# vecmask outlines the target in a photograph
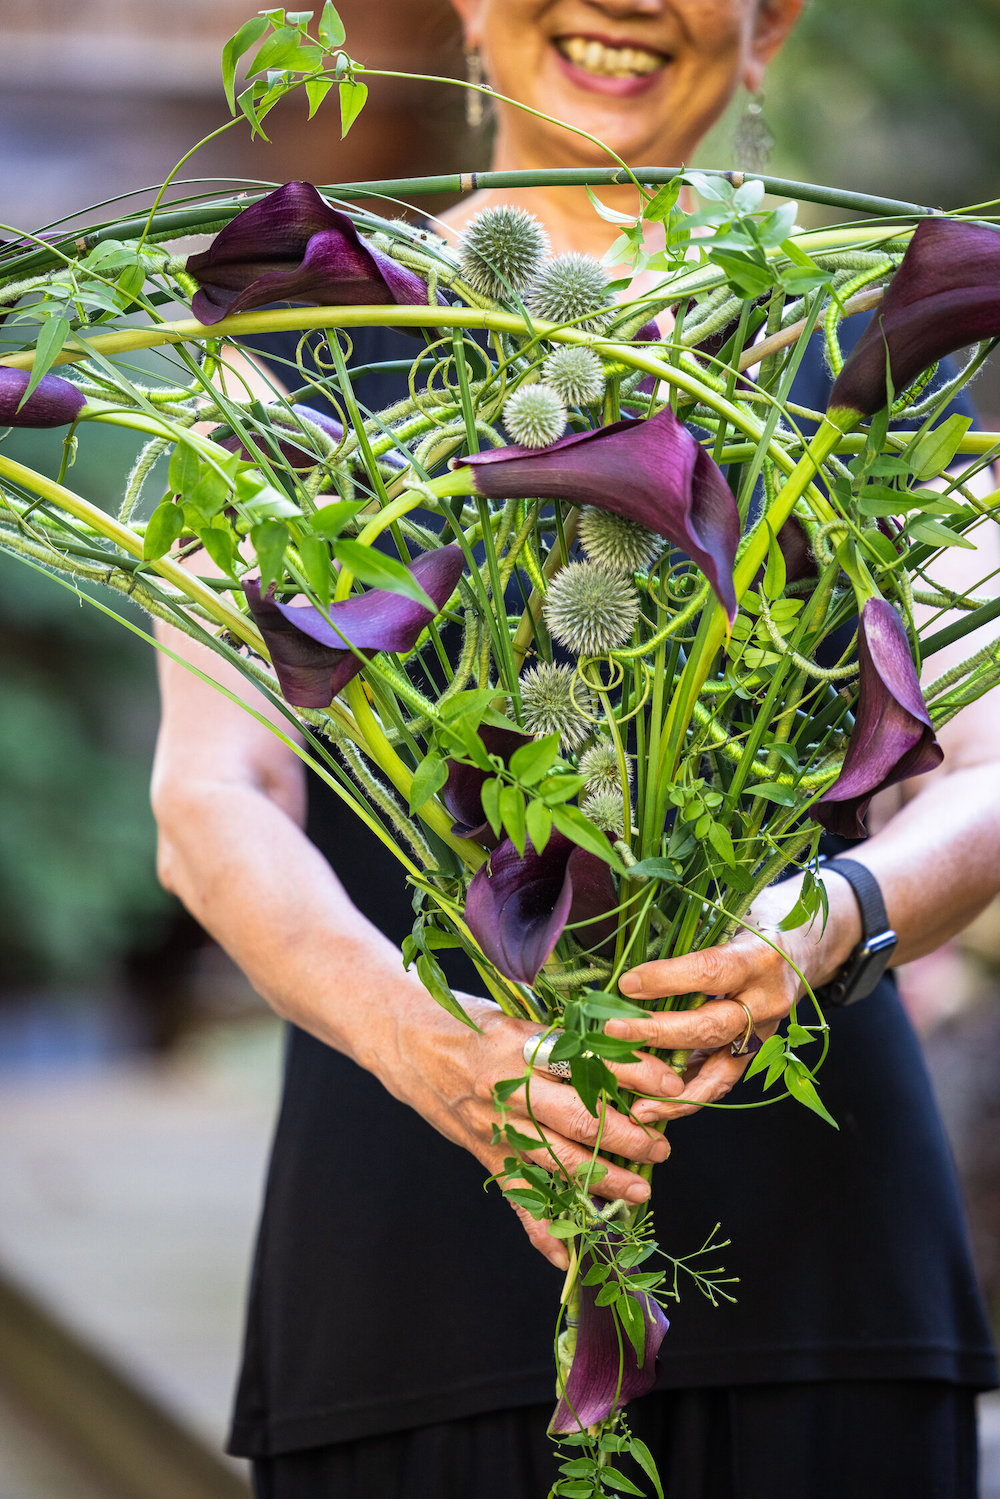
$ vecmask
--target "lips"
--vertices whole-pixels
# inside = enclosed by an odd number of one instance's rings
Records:
[[[615,44],[596,37],[584,35],[571,35],[556,39],[556,46],[562,58],[577,70],[599,79],[633,81],[648,78],[666,65],[668,58],[663,54],[643,47],[625,43]]]

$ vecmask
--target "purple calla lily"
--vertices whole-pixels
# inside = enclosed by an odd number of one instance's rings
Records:
[[[812,816],[830,832],[846,838],[859,838],[865,835],[864,818],[871,798],[880,789],[937,767],[943,758],[921,693],[905,630],[895,610],[882,599],[869,599],[862,613],[858,641],[860,684],[856,718],[842,772],[836,783],[812,808]]]
[[[536,450],[513,446],[483,451],[454,461],[472,468],[476,490],[489,498],[504,499],[526,496],[566,500],[607,510],[642,524],[685,552],[704,573],[731,620],[735,617],[736,603],[732,572],[740,531],[738,510],[722,472],[667,405],[648,420],[621,420],[603,428],[561,438],[547,448]]]
[[[241,212],[216,237],[206,251],[189,257],[185,270],[200,284],[191,306],[198,321],[210,326],[223,318],[276,302],[289,301],[323,305],[399,304],[420,305],[427,303],[427,286],[421,278],[375,248],[363,242],[349,216],[331,207],[310,183],[289,182]]]
[[[886,348],[895,392],[903,391],[926,367],[960,348],[1000,333],[1000,232],[987,227],[944,218],[925,218],[917,225],[905,254],[881,304],[835,381],[828,407],[830,415],[843,426],[839,413],[853,422],[864,416],[870,416],[887,404]]]
[[[499,841],[484,815],[481,797],[482,787],[490,777],[488,773],[473,765],[449,759],[447,763],[448,777],[440,793],[442,803],[455,820],[451,830],[456,835],[473,840],[488,848],[495,848]],[[517,749],[532,741],[532,737],[520,731],[484,724],[479,727],[478,734],[489,755],[500,757],[506,766]]]
[[[43,375],[28,400],[20,404],[30,380],[29,371],[0,366],[0,426],[31,428],[46,428],[67,425],[75,421],[86,405],[86,398],[71,382],[51,374]]]
[[[258,580],[244,580],[244,591],[254,618],[267,645],[283,696],[293,706],[319,708],[327,706],[361,669],[365,663],[348,648],[347,641],[369,659],[380,651],[410,651],[434,614],[421,603],[397,593],[378,588],[330,605],[326,615],[311,605],[286,605],[261,592]],[[421,554],[408,570],[440,610],[453,592],[465,563],[460,547],[453,545]]]
[[[474,875],[466,897],[465,920],[484,953],[499,971],[513,980],[532,984],[569,922],[588,921],[580,936],[587,946],[615,935],[616,919],[608,915],[619,902],[607,863],[553,831],[540,855],[529,844],[523,857],[508,838],[503,841]]]
[[[641,1308],[644,1318],[644,1341],[642,1362],[638,1362],[632,1342],[617,1325],[611,1307],[596,1304],[600,1286],[581,1283],[576,1349],[566,1383],[549,1428],[550,1434],[557,1435],[577,1431],[597,1424],[632,1400],[652,1389],[655,1382],[657,1355],[669,1323],[661,1308],[652,1298],[639,1291],[629,1297]],[[584,1276],[593,1259],[586,1255],[580,1265]]]

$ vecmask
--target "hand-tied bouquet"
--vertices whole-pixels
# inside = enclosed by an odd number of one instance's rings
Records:
[[[622,227],[608,262],[648,272],[640,298],[583,254],[548,255],[544,230],[522,210],[498,206],[472,220],[455,251],[429,231],[340,206],[305,182],[195,206],[181,198],[141,220],[7,242],[0,253],[0,297],[9,352],[0,362],[0,421],[12,427],[70,427],[57,480],[0,455],[0,547],[59,579],[106,585],[202,642],[247,675],[304,735],[303,759],[398,858],[414,892],[415,923],[403,955],[441,1005],[467,1021],[436,954],[460,946],[503,1011],[537,1023],[590,1111],[632,1102],[607,1066],[632,1054],[603,1031],[606,1019],[638,1012],[616,990],[626,966],[724,942],[739,929],[756,894],[792,867],[806,875],[786,928],[823,917],[822,885],[812,875],[820,832],[858,837],[873,793],[940,762],[934,730],[1000,679],[1000,642],[977,651],[921,692],[915,663],[1000,615],[1000,604],[938,586],[935,561],[996,520],[998,495],[977,499],[969,483],[1000,451],[1000,441],[946,410],[1000,334],[1000,232],[979,219],[898,213],[848,194],[798,186],[797,196],[880,212],[878,220],[797,233],[795,203],[764,207],[765,181],[724,173],[632,173],[547,173],[547,180],[632,181],[642,206]],[[494,1090],[510,1196],[568,1242],[570,1265],[561,1304],[555,1437],[582,1450],[564,1464],[556,1493],[640,1492],[612,1464],[629,1451],[660,1491],[651,1457],[621,1418],[626,1402],[649,1387],[682,1268],[714,1301],[728,1283],[693,1255],[656,1270],[647,1205],[597,1204],[600,1155],[574,1174],[505,1119],[505,1101],[531,1083],[532,1067]],[[344,33],[330,4],[311,39],[308,13],[267,12],[246,24],[225,51],[230,103],[237,60],[259,43],[238,107],[255,128],[284,91],[304,85],[313,108],[336,86],[346,130],[364,102],[363,69],[339,50]],[[146,434],[116,519],[75,495],[65,482],[79,436],[91,422]],[[828,1119],[814,1082],[827,1034],[816,1004],[763,1044],[748,1071]],[[236,397],[219,379],[232,337],[302,329],[299,359],[271,403]],[[416,334],[395,406],[367,411],[355,391],[350,329],[378,324]],[[793,404],[790,386],[811,336],[822,338],[835,380],[825,413]],[[139,384],[127,362],[134,349],[170,350],[174,375]],[[202,253],[172,259],[161,243],[208,225],[217,235]],[[846,361],[837,334],[842,317],[876,308]],[[352,188],[351,197],[441,189],[441,179]],[[151,473],[170,454],[166,493],[140,521]],[[933,381],[937,360],[972,344],[964,369]],[[648,223],[664,225],[665,249],[646,251]],[[678,203],[685,182],[705,205],[690,215]],[[195,319],[165,318],[176,299],[190,299]],[[318,391],[341,418],[311,408]],[[663,1002],[692,1008],[703,994]]]

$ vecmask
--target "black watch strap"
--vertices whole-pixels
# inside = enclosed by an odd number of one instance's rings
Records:
[[[820,1005],[846,1006],[871,993],[886,970],[897,943],[896,933],[890,926],[880,887],[876,878],[868,868],[856,861],[840,857],[823,862],[822,870],[834,872],[846,879],[855,895],[862,921],[862,938],[834,980],[815,992]]]

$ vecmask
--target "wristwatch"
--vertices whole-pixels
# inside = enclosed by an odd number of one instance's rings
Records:
[[[839,858],[821,861],[822,870],[836,872],[850,884],[859,908],[862,924],[862,938],[833,980],[815,991],[818,1003],[825,1006],[847,1006],[871,993],[885,972],[897,943],[897,934],[889,925],[886,909],[878,881],[867,867],[854,860]]]

